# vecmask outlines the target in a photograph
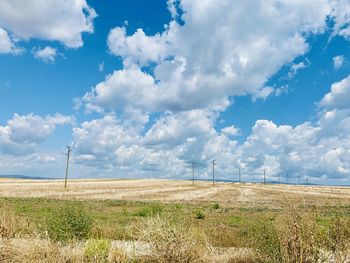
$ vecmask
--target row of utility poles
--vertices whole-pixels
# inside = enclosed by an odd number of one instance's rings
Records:
[[[215,167],[217,164],[216,160],[215,159],[211,162],[212,164],[212,185],[215,186]],[[195,170],[196,164],[195,162],[191,162],[192,168],[192,183],[194,186],[195,176]],[[263,183],[265,186],[266,182],[266,169],[263,169]],[[241,168],[238,168],[238,182],[241,183]],[[290,184],[290,177],[288,171],[286,174],[287,182],[287,184]],[[299,174],[298,179],[298,185],[302,184],[301,183],[300,179],[301,179]],[[308,179],[306,175],[305,178],[305,184],[308,185]],[[279,182],[280,184],[281,182],[281,174],[278,174]]]
[[[65,146],[67,147],[66,160],[66,168],[65,179],[64,188],[67,188],[68,171],[69,165],[70,154],[72,150],[70,146]],[[211,162],[212,164],[212,185],[215,186],[215,167],[217,164],[217,163],[215,159]],[[194,186],[195,174],[195,168],[196,164],[195,162],[191,162],[192,166],[192,182]],[[266,169],[264,169],[263,172],[263,183],[265,186],[266,182]],[[241,182],[241,168],[238,168],[238,180],[240,184]],[[287,184],[290,184],[290,179],[288,171],[286,174],[287,180]],[[305,182],[307,186],[308,184],[308,179],[309,178],[305,177]],[[281,176],[280,174],[278,175],[279,179],[279,183],[281,183]],[[298,177],[298,184],[300,184],[300,174]]]

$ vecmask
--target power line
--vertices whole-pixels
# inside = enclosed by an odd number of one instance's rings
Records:
[[[70,154],[72,150],[71,150],[70,146],[66,146],[67,147],[67,151],[66,155],[67,157],[66,168],[65,179],[65,183],[64,188],[68,187],[67,186],[68,170],[69,166],[69,162]]]

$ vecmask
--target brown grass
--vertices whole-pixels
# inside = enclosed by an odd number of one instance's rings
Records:
[[[151,253],[147,261],[152,262],[158,262],[162,263],[169,262],[181,262],[185,263],[190,262],[205,262],[210,249],[210,247],[206,241],[203,233],[196,229],[189,226],[188,222],[182,221],[173,221],[169,219],[163,219],[158,216],[145,220],[141,226],[139,233],[140,233],[139,238],[144,241],[149,242],[151,246]]]
[[[31,183],[8,181],[6,191],[1,190],[5,186],[0,186],[0,195],[11,196],[47,196],[48,198],[36,199],[2,198],[0,210],[0,262],[22,262],[26,263],[43,262],[73,263],[82,262],[248,262],[293,262],[297,263],[326,262],[350,262],[350,208],[348,204],[350,197],[350,190],[345,188],[244,184],[218,184],[213,188],[206,182],[197,182],[194,187],[186,181],[142,180],[77,181],[72,181],[67,191],[63,191],[58,181]],[[92,230],[78,242],[78,238],[63,244],[49,239],[45,217],[54,215],[60,204],[70,203],[72,208],[80,204],[95,216]],[[196,215],[199,208],[205,217]],[[160,200],[156,202],[135,202],[135,200],[149,201]],[[132,200],[130,201],[113,200],[114,198]],[[76,198],[84,201],[64,200]],[[112,200],[100,200],[108,198]],[[51,198],[65,199],[56,200]]]
[[[77,199],[84,200],[88,199],[101,200],[111,199],[141,201],[184,202],[198,203],[207,202],[217,202],[223,205],[233,207],[261,206],[276,207],[280,207],[285,204],[296,202],[302,202],[306,204],[321,206],[328,203],[333,204],[345,203],[350,201],[350,188],[344,187],[314,186],[290,185],[277,185],[217,183],[215,187],[211,186],[210,182],[196,181],[194,187],[191,181],[179,180],[146,179],[136,180],[70,180],[66,190],[63,189],[63,181],[59,180],[25,180],[7,179],[2,181],[0,188],[0,196],[5,197],[41,197],[59,199]]]

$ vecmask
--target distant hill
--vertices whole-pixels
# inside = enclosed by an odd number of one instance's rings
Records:
[[[1,175],[0,173],[0,178],[7,178],[24,179],[35,179],[39,180],[54,179],[61,179],[59,178],[40,177],[31,176],[21,175]]]

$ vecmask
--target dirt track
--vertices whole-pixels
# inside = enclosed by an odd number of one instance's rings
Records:
[[[144,201],[187,202],[217,202],[224,203],[229,206],[276,206],[288,202],[293,202],[316,205],[319,204],[348,203],[350,200],[350,188],[344,187],[312,186],[276,185],[224,183],[217,183],[213,188],[210,182],[196,181],[194,186],[191,181],[179,180],[146,179],[138,180],[70,180],[67,189],[63,189],[63,180],[30,180],[8,179],[0,179],[0,196],[5,197],[40,197],[66,199],[108,199]]]

